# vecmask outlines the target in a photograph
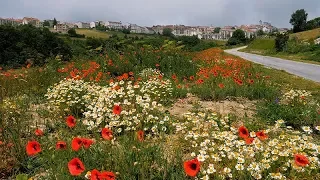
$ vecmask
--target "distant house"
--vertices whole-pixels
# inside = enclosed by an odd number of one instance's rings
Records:
[[[34,26],[39,27],[41,26],[41,23],[39,19],[30,17],[24,17],[22,20],[22,24],[26,25],[24,24],[30,24]],[[43,22],[42,25],[43,27]]]
[[[288,31],[290,30],[287,28],[280,28],[278,29],[279,33],[283,33],[282,34],[287,32]]]
[[[229,27],[225,27],[221,29],[219,34],[220,34],[221,39],[227,40],[227,39],[231,38],[233,34],[236,29],[233,28],[228,26]]]
[[[22,20],[20,19],[6,18],[7,19],[1,18],[0,19],[0,25],[3,25],[8,24],[14,26],[22,24]]]
[[[101,25],[105,25],[105,22],[101,21],[96,21],[94,22],[90,22],[90,28],[94,28],[100,24]]]
[[[61,23],[63,24],[58,24],[53,28],[58,32],[62,32],[60,33],[66,32],[70,29],[68,25],[65,23]]]
[[[107,21],[105,24],[105,26],[111,29],[119,29],[117,30],[122,29],[123,29],[123,26],[121,20],[120,22],[112,21]]]
[[[78,22],[74,24],[77,26],[75,27],[80,28],[90,28],[90,23],[80,22]]]

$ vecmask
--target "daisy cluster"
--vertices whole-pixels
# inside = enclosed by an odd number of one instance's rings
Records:
[[[303,90],[293,90],[293,89],[283,94],[281,102],[283,104],[292,104],[296,102],[303,103],[304,103],[308,102],[311,96],[312,96],[310,92]]]
[[[157,71],[152,71],[149,76],[141,81],[122,80],[116,82],[112,82],[108,85],[102,86],[92,83],[85,82],[81,80],[70,79],[64,80],[57,84],[51,89],[48,90],[47,97],[52,103],[63,108],[71,107],[81,110],[83,117],[82,122],[90,129],[101,127],[101,126],[113,129],[118,133],[125,131],[133,131],[141,129],[145,131],[148,135],[157,135],[161,132],[167,132],[169,121],[169,116],[164,113],[163,114],[164,106],[171,98],[172,94],[172,85],[169,79],[156,78],[161,73]],[[141,73],[144,74],[145,70]]]
[[[263,179],[269,178],[274,179],[286,179],[291,174],[309,174],[319,170],[320,162],[318,158],[320,150],[320,146],[314,143],[314,139],[305,132],[296,131],[292,129],[284,128],[284,120],[278,120],[276,124],[265,129],[256,132],[250,131],[245,127],[233,122],[227,117],[220,117],[214,113],[200,113],[186,113],[184,121],[175,123],[176,131],[184,134],[184,139],[190,146],[190,150],[193,160],[185,162],[185,170],[187,175],[196,177],[202,179],[214,179],[218,177],[224,179],[241,177],[246,178]]]

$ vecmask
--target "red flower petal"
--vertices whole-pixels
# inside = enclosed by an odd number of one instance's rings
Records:
[[[79,176],[85,169],[85,167],[81,160],[79,158],[75,158],[71,160],[70,160],[68,164],[68,168],[71,175],[75,176]]]
[[[198,173],[200,170],[200,163],[196,157],[195,159],[184,162],[184,168],[185,172],[188,176],[195,177]]]
[[[28,141],[27,145],[26,146],[26,151],[28,156],[33,156],[41,152],[41,148],[40,144],[36,141]]]

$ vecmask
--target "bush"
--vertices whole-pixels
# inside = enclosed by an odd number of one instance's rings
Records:
[[[285,48],[289,39],[289,35],[287,33],[283,34],[279,33],[276,36],[275,43],[275,47],[276,51],[281,52],[279,51],[284,51]]]

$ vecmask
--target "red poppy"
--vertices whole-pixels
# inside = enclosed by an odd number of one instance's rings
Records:
[[[40,144],[36,141],[28,141],[27,145],[26,146],[26,151],[28,156],[32,156],[37,154],[41,152],[41,148]]]
[[[200,170],[200,163],[196,157],[195,159],[184,162],[184,169],[187,175],[193,177],[195,177],[198,173]]]
[[[159,67],[161,65],[157,64],[156,63],[156,67]]]
[[[204,82],[204,80],[202,79],[198,79],[200,80],[197,80],[196,84],[203,84]]]
[[[222,88],[220,89],[224,88],[224,84],[220,83],[218,86],[220,87],[218,88]]]
[[[99,179],[102,180],[115,180],[116,178],[115,174],[112,172],[106,171],[108,172],[101,172],[99,176]]]
[[[246,138],[245,141],[247,145],[249,145],[253,143],[254,139],[255,138],[248,137],[250,138]]]
[[[249,84],[253,84],[254,82],[254,80],[253,79],[249,79],[248,82]]]
[[[66,149],[67,147],[67,146],[66,142],[62,141],[58,141],[56,144],[56,148],[57,150],[62,149]]]
[[[177,78],[177,77],[174,73],[172,76],[173,81],[174,80],[178,79]]]
[[[260,132],[256,132],[256,136],[261,140],[264,140],[268,138],[268,136],[263,132],[265,131],[258,131]]]
[[[305,166],[309,164],[309,161],[307,157],[301,154],[296,154],[294,155],[295,163],[296,165],[304,167]]]
[[[83,138],[82,140],[83,144],[83,145],[87,150],[94,142],[94,141],[90,139]]]
[[[192,82],[194,80],[194,76],[190,76],[189,78]]]
[[[102,138],[107,140],[111,140],[113,136],[112,137],[113,133],[112,130],[111,130],[107,128],[103,128],[101,132]]]
[[[66,118],[66,122],[68,126],[68,127],[72,128],[76,125],[76,121],[75,117],[74,117],[71,115],[70,115]]]
[[[99,180],[100,178],[99,179],[100,173],[98,170],[95,169],[94,168],[91,172],[90,180]]]
[[[140,130],[137,132],[137,137],[140,142],[144,141],[144,131]]]
[[[117,115],[120,115],[121,111],[121,107],[118,105],[114,105],[113,109],[113,113]]]
[[[245,139],[249,137],[249,133],[248,129],[244,126],[240,126],[242,127],[239,127],[238,132],[240,137]]]
[[[72,141],[71,146],[74,151],[78,151],[81,147],[83,143],[83,140],[81,138],[75,137]]]
[[[79,176],[85,169],[85,167],[81,160],[79,158],[75,158],[71,160],[70,160],[68,164],[68,168],[71,175],[75,176]]]
[[[41,129],[36,129],[35,131],[35,135],[38,136],[43,136],[44,133],[43,132]]]

